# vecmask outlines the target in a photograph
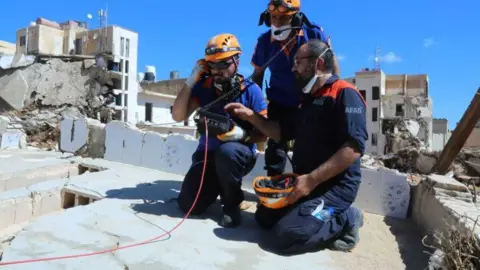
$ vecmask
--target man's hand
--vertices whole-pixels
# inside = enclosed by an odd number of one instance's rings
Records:
[[[295,179],[295,183],[292,191],[287,198],[287,200],[289,204],[293,204],[303,197],[308,196],[315,187],[315,183],[312,178],[309,174],[305,174],[300,176],[299,176]]]
[[[206,61],[202,59],[201,59],[197,61],[190,75],[187,79],[185,83],[191,88],[200,80],[200,78],[208,72],[208,67]]]
[[[246,136],[246,132],[241,128],[240,127],[235,125],[233,129],[230,131],[224,134],[218,135],[217,136],[218,139],[224,142],[231,141],[239,141],[243,140]]]
[[[255,113],[250,109],[246,107],[243,104],[239,103],[229,103],[223,108],[233,114],[239,118],[245,121],[247,121],[255,115]]]

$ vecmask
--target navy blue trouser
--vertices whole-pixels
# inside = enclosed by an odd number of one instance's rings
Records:
[[[265,170],[267,170],[267,175],[272,176],[284,173],[285,168],[287,160],[287,155],[285,150],[287,149],[287,141],[280,141],[278,142],[272,139],[268,139],[267,146],[265,153]],[[267,112],[269,120],[278,121],[284,118],[293,113],[297,109],[294,107],[288,107],[280,104],[273,101],[269,101],[268,108]]]
[[[236,142],[228,142],[221,145],[216,149],[208,152],[206,169],[201,192],[194,208],[190,214],[197,215],[203,213],[210,205],[214,203],[220,194],[224,212],[228,213],[236,210],[244,199],[243,191],[241,190],[242,178],[252,170],[256,161],[256,157],[249,147],[243,144]],[[178,199],[178,204],[182,211],[187,212],[191,208],[197,194],[201,179],[204,163],[204,151],[197,151],[192,156],[192,164],[184,179]]]
[[[344,229],[353,227],[357,223],[355,213],[351,207],[351,203],[329,194],[318,197],[302,201],[288,207],[280,209],[271,209],[259,204],[255,215],[255,219],[258,225],[265,229],[272,229],[275,235],[272,239],[272,246],[277,252],[284,253],[298,253],[312,251],[326,247],[340,235]],[[331,218],[324,221],[318,219],[311,214],[321,202],[323,199],[325,208],[332,207],[335,211]]]

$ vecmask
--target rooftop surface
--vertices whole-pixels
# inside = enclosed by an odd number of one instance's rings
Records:
[[[68,178],[62,185],[64,192],[99,199],[87,205],[80,205],[37,218],[26,224],[23,228],[5,249],[1,262],[87,253],[138,243],[163,235],[166,235],[149,244],[88,257],[5,266],[0,265],[1,269],[130,269],[337,269],[424,269],[428,263],[428,255],[422,252],[421,236],[412,221],[389,218],[366,213],[365,225],[361,230],[361,240],[357,248],[350,253],[344,253],[327,250],[291,257],[278,256],[268,251],[269,233],[258,229],[253,219],[255,200],[251,190],[245,189],[247,195],[246,208],[243,213],[244,223],[238,229],[225,229],[218,226],[215,221],[220,212],[219,202],[211,208],[207,214],[199,218],[189,218],[170,234],[166,233],[182,221],[183,215],[172,200],[178,194],[183,176],[99,159],[83,159],[74,157],[82,166],[96,170]],[[30,156],[22,151],[0,151],[1,161],[0,180],[6,168],[22,170],[18,165]],[[58,153],[43,154],[46,160],[63,162]],[[12,233],[6,228],[3,233]]]

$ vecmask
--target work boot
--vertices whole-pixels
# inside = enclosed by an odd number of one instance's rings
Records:
[[[237,227],[241,224],[242,220],[241,211],[239,207],[238,206],[235,210],[229,211],[224,211],[223,215],[220,219],[217,225],[228,228],[233,228]]]
[[[359,229],[363,226],[364,217],[363,216],[363,212],[359,209],[354,207],[350,207],[352,208],[346,211],[354,211],[355,221],[356,221],[354,225],[345,229],[342,233],[331,245],[331,249],[340,251],[347,252],[351,251],[358,243],[360,239],[359,233]]]

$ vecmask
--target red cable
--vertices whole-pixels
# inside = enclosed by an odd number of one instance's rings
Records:
[[[205,149],[204,162],[202,174],[200,184],[194,201],[191,207],[187,213],[181,221],[175,226],[170,230],[161,235],[146,241],[138,243],[116,248],[94,252],[74,255],[63,256],[42,258],[34,259],[22,260],[6,262],[0,262],[0,266],[1,266],[30,263],[45,261],[51,261],[65,259],[70,259],[75,258],[86,257],[103,254],[134,247],[144,245],[154,241],[172,233],[175,230],[186,220],[195,206],[200,194],[202,187],[204,179],[204,175],[206,170],[207,159],[208,139],[208,132],[207,119],[205,119]]]

